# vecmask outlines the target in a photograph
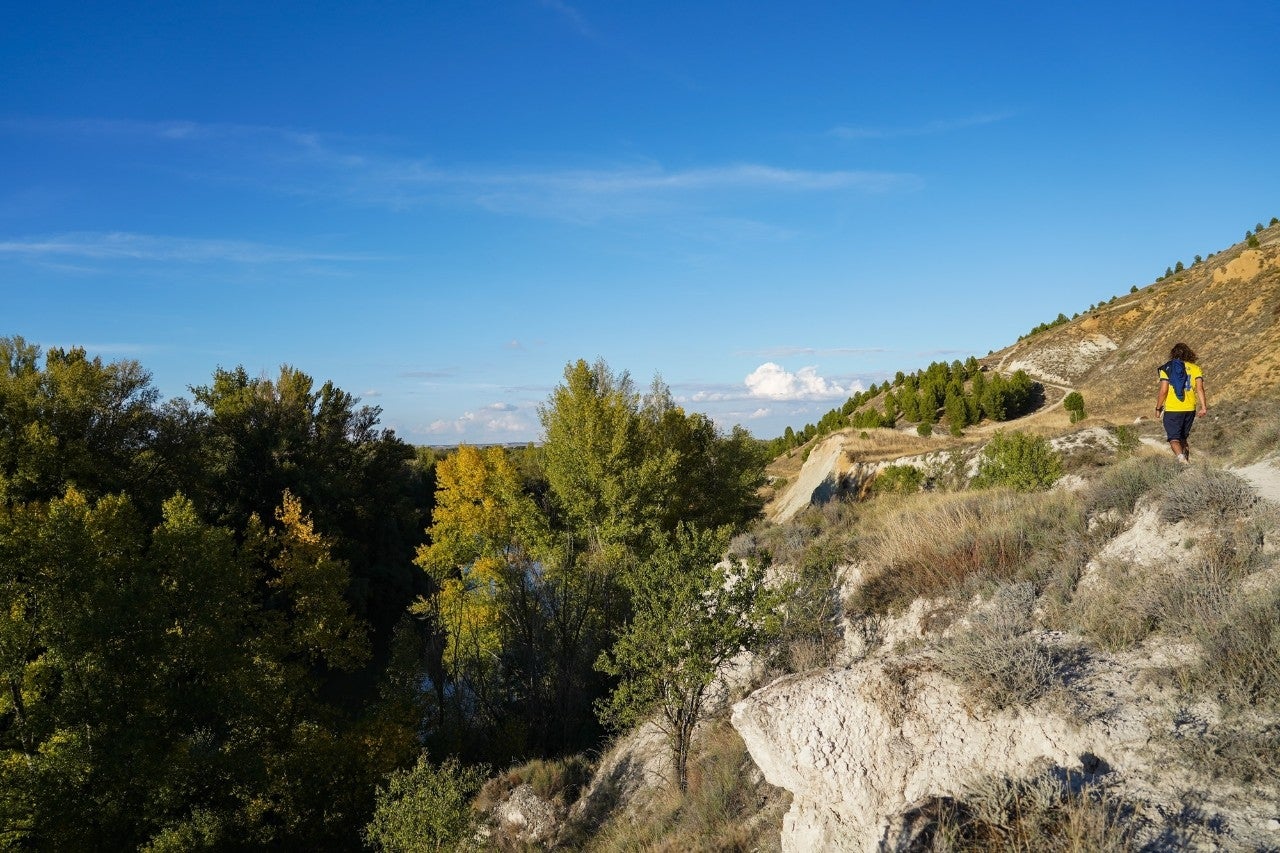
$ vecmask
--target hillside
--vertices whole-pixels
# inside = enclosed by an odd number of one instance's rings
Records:
[[[1046,386],[1041,408],[1014,420],[968,426],[962,435],[919,436],[913,427],[838,430],[774,460],[775,496],[762,523],[733,541],[731,559],[764,561],[789,595],[779,635],[719,672],[714,710],[698,729],[695,778],[684,795],[669,789],[664,748],[652,721],[620,739],[601,760],[577,804],[538,803],[526,783],[491,812],[488,841],[513,850],[535,838],[520,827],[540,822],[539,846],[591,850],[662,849],[912,851],[998,850],[1145,851],[1280,850],[1280,468],[1280,227],[1261,231],[1256,249],[1241,245],[981,359],[986,372],[1024,370]],[[1149,410],[1155,369],[1177,339],[1197,348],[1210,380],[1211,414],[1194,434],[1195,465],[1176,465]],[[1045,465],[1051,479],[1026,490],[980,482],[996,432],[1023,433],[1044,456],[1019,455],[1016,466]],[[1073,425],[1060,402],[1073,388],[1085,394],[1089,418]],[[871,486],[888,467],[919,472],[885,493]]]
[[[1201,358],[1211,402],[1273,396],[1280,387],[1280,224],[1259,232],[1257,249],[1238,244],[1170,277],[1097,307],[1068,323],[1039,332],[984,359],[985,363],[1001,372],[1023,369],[1042,382],[1079,389],[1086,397],[1090,414],[1121,421],[1146,413],[1153,395],[1154,368],[1165,361],[1171,344],[1185,340]]]
[[[1043,407],[1008,424],[983,421],[955,439],[940,429],[927,439],[916,436],[913,423],[896,430],[846,428],[782,456],[768,466],[775,487],[765,514],[774,521],[786,521],[810,502],[822,502],[839,493],[861,490],[880,469],[906,458],[922,468],[957,450],[971,454],[997,429],[1009,427],[1051,436],[1067,431],[1070,421],[1060,402],[1071,389],[1083,394],[1091,424],[1128,424],[1149,419],[1157,366],[1166,361],[1171,344],[1184,340],[1199,354],[1212,410],[1224,403],[1274,399],[1280,396],[1280,223],[1258,232],[1256,249],[1242,242],[1135,292],[1116,297],[1062,324],[1049,327],[979,360],[985,371],[1009,374],[1021,369],[1045,387]],[[1211,411],[1209,422],[1226,431],[1232,428]],[[863,406],[881,408],[880,396]]]

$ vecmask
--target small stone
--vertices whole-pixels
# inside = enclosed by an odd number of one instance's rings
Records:
[[[1267,830],[1274,832],[1280,831],[1280,820],[1274,819],[1270,819],[1263,824],[1263,827]]]

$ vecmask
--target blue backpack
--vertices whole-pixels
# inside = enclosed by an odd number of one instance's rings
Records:
[[[1158,368],[1168,377],[1168,382],[1178,400],[1183,402],[1186,393],[1191,387],[1191,381],[1183,361],[1179,359],[1173,359]]]

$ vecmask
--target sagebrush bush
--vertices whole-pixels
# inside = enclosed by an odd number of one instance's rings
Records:
[[[1046,489],[1063,475],[1062,457],[1051,448],[1045,438],[1017,432],[1007,433],[1002,431],[996,433],[979,456],[978,473],[973,482],[975,489],[1002,486],[1024,492]]]
[[[1033,585],[1028,581],[999,588],[987,605],[972,615],[968,626],[933,646],[931,660],[938,669],[959,684],[968,694],[989,707],[997,709],[1031,704],[1063,684],[1061,672],[1064,661],[1059,651],[1042,645],[1030,631],[1032,624],[1031,614],[1036,598]]]
[[[1196,683],[1236,708],[1247,706],[1259,707],[1272,712],[1280,712],[1280,586],[1254,596],[1235,595],[1221,611],[1218,618],[1204,626],[1200,641],[1205,653],[1204,660],[1195,672]]]

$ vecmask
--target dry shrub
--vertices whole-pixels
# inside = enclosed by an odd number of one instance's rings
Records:
[[[987,605],[972,616],[967,627],[934,646],[931,658],[939,670],[958,683],[974,699],[994,709],[1029,705],[1062,685],[1062,672],[1066,662],[1064,651],[1043,646],[1031,632],[1035,591],[1032,583],[1024,582],[999,588]]]
[[[1052,771],[1024,780],[990,779],[976,785],[961,799],[939,798],[915,810],[907,826],[914,822],[912,839],[900,838],[881,849],[924,851],[935,853],[994,853],[998,851],[1022,851],[1042,853],[1126,853],[1140,849],[1133,808],[1101,787],[1081,784],[1064,771]]]
[[[1175,478],[1165,481],[1154,493],[1160,509],[1161,519],[1171,523],[1183,520],[1196,520],[1213,523],[1245,517],[1257,504],[1259,499],[1251,486],[1238,476],[1219,469],[1196,465],[1188,468]]]
[[[1190,764],[1209,774],[1213,779],[1227,779],[1249,784],[1280,784],[1280,725],[1272,719],[1242,718],[1237,716],[1215,725],[1206,725],[1175,733],[1173,737],[1173,745]]]
[[[1162,605],[1162,592],[1159,578],[1156,574],[1119,561],[1109,561],[1098,569],[1106,578],[1106,583],[1084,595],[1079,595],[1072,601],[1070,620],[1071,625],[1109,650],[1129,648],[1144,640],[1158,628]]]
[[[769,656],[771,664],[787,672],[803,671],[829,664],[842,646],[840,627],[841,608],[837,578],[838,566],[850,560],[856,537],[856,505],[843,501],[836,501],[808,508],[783,528],[761,530],[761,550],[772,552],[780,579],[789,586],[787,599]],[[785,562],[776,556],[780,551],[788,556]]]
[[[1280,586],[1253,597],[1238,597],[1199,625],[1200,641],[1205,653],[1204,661],[1194,674],[1195,683],[1221,699],[1234,708],[1251,707],[1280,712]]]
[[[1100,582],[1086,592],[1079,592],[1070,603],[1070,624],[1111,650],[1131,647],[1156,632],[1195,640],[1207,649],[1216,638],[1232,634],[1237,617],[1231,614],[1241,599],[1240,582],[1269,564],[1258,529],[1260,519],[1214,530],[1201,539],[1199,552],[1194,558],[1172,561],[1161,568],[1135,566],[1122,561],[1109,561],[1099,567]]]
[[[1072,541],[1077,545],[1084,526],[1077,498],[1067,493],[1018,494],[1002,490],[948,494],[925,494],[870,515],[862,530],[861,555],[874,569],[850,602],[855,610],[882,613],[899,610],[916,598],[952,595],[979,580],[1000,581],[1028,578],[1035,579],[1052,568],[1050,556]]]

